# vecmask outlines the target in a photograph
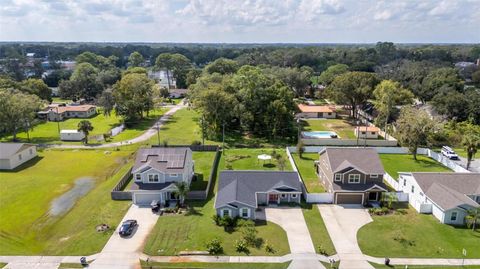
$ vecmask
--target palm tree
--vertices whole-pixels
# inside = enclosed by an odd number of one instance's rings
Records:
[[[471,162],[480,146],[480,134],[472,129],[468,130],[470,131],[465,132],[465,134],[462,141],[462,145],[465,147],[467,154],[467,170],[469,169]]]
[[[465,220],[469,228],[472,227],[472,230],[475,231],[477,223],[479,223],[480,221],[480,207],[478,208],[474,208],[470,210],[467,211],[467,215],[465,216]]]
[[[177,183],[175,184],[176,188],[175,195],[179,198],[180,202],[180,205],[183,206],[184,202],[186,196],[189,191],[189,187],[186,183],[182,181],[182,182]]]
[[[77,128],[78,126],[78,130],[80,133],[80,131],[84,133],[85,136],[84,141],[85,144],[88,144],[88,138],[89,132],[93,130],[94,129],[90,121],[86,120],[83,120],[79,122]]]

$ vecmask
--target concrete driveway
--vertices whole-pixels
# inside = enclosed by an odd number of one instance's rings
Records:
[[[352,268],[360,269],[364,268],[373,269],[373,267],[367,262],[358,245],[357,238],[357,231],[363,226],[373,221],[367,210],[362,207],[353,205],[347,205],[343,206],[337,205],[318,205],[320,212],[333,243],[337,251],[337,255],[340,259],[340,268]]]
[[[301,209],[288,207],[289,208],[264,208],[266,221],[267,220],[277,224],[285,230],[292,255],[292,261],[288,269],[319,268],[325,268],[319,261],[316,255],[313,243]]]
[[[94,269],[112,269],[116,268],[121,269],[128,269],[139,268],[139,256],[142,251],[148,235],[152,230],[158,219],[158,215],[152,213],[150,207],[140,207],[136,205],[132,205],[103,249],[98,255],[96,260],[91,265],[89,268]],[[118,229],[123,221],[128,219],[134,219],[138,221],[138,226],[132,235],[128,237],[121,237],[118,233]]]

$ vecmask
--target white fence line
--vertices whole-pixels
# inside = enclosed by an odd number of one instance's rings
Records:
[[[337,139],[325,138],[317,139],[309,139],[301,138],[302,141],[305,145],[322,146],[320,145],[329,146],[372,146],[397,147],[397,141],[395,140],[365,139]]]
[[[427,155],[431,158],[441,163],[445,166],[449,168],[455,172],[460,173],[466,173],[464,172],[470,173],[470,171],[466,169],[454,162],[444,156],[433,151],[429,149],[428,150]]]
[[[385,173],[383,178],[394,190],[399,191],[400,191],[401,188],[400,187],[399,182],[392,177],[387,173]]]

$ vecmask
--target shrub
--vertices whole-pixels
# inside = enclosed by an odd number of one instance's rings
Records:
[[[268,253],[273,253],[271,254],[275,253],[275,251],[273,247],[274,246],[272,246],[267,242],[269,241],[266,241],[265,246],[265,251]]]
[[[233,166],[231,162],[227,161],[226,161],[225,165],[225,169],[228,170],[233,170]]]
[[[216,255],[214,254],[219,254],[223,252],[223,247],[222,249],[221,242],[216,238],[206,244],[206,248],[209,253],[209,254]]]
[[[216,214],[212,216],[212,218],[217,226],[220,226],[221,221],[221,217],[218,215]]]
[[[324,245],[319,245],[318,248],[318,253],[319,253],[325,256],[328,256],[328,254],[324,247],[322,246]]]
[[[388,214],[390,210],[388,210],[390,209],[386,207],[383,207],[379,208],[371,208],[369,209],[369,213],[372,215],[379,215],[379,216]]]
[[[243,238],[249,247],[250,246],[255,246],[255,245],[257,238],[257,234],[258,232],[255,227],[252,221],[249,222],[245,222],[242,227],[242,232]]]
[[[193,140],[195,141],[192,141],[191,145],[197,146],[202,144],[201,141],[197,140]]]
[[[242,253],[240,252],[247,253],[249,252],[246,241],[242,239],[238,240],[236,240],[235,243],[235,248],[237,252]]]

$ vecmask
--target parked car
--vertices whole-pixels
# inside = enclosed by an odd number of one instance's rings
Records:
[[[453,149],[447,146],[443,146],[441,150],[441,154],[450,159],[454,160],[458,160],[459,158],[458,156]]]
[[[131,235],[135,227],[138,225],[136,220],[127,220],[123,222],[119,230],[119,234],[122,236],[127,236]]]

